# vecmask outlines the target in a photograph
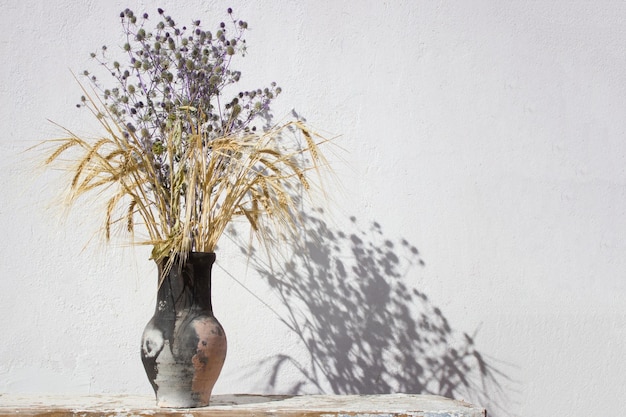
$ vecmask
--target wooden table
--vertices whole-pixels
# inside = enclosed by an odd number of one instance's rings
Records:
[[[153,397],[117,395],[65,396],[48,395],[44,396],[30,395],[0,394],[0,417],[12,416],[37,417],[95,417],[99,416],[116,417],[166,417],[170,416],[189,417],[432,417],[486,417],[486,412],[483,408],[467,403],[438,396],[398,394],[382,395],[310,395],[294,396],[250,395],[246,394],[213,396],[210,407],[186,409],[157,408]]]

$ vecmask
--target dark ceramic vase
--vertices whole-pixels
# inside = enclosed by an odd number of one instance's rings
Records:
[[[221,371],[226,356],[227,344],[224,330],[213,314],[211,299],[211,270],[216,258],[215,253],[190,253],[186,262],[176,259],[169,270],[164,274],[167,258],[158,263],[159,276],[162,281],[159,287],[155,314],[146,326],[142,338],[141,356],[149,380],[155,392],[158,406],[179,408],[208,406],[213,387]]]

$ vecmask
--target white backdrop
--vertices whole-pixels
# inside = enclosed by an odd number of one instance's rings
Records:
[[[223,242],[214,275],[214,308],[229,337],[229,357],[214,393],[433,392],[469,399],[488,407],[491,415],[614,415],[622,406],[626,375],[626,260],[626,25],[626,2],[366,1],[165,1],[161,2],[0,0],[3,18],[0,123],[1,168],[0,243],[0,393],[151,393],[139,359],[139,337],[154,308],[155,267],[147,260],[149,250],[106,246],[92,236],[99,223],[94,207],[79,207],[62,223],[60,209],[47,206],[58,193],[58,173],[38,173],[26,148],[59,132],[47,119],[82,132],[91,132],[93,121],[74,107],[81,93],[71,73],[90,68],[89,51],[121,43],[118,13],[126,7],[155,14],[160,5],[179,22],[199,18],[211,28],[224,17],[227,6],[249,23],[248,56],[240,62],[244,85],[258,87],[277,80],[284,92],[276,102],[275,116],[288,115],[293,108],[315,126],[339,137],[329,153],[341,184],[328,183],[331,208],[308,221],[321,238],[293,257],[301,263],[293,289],[273,287],[253,260],[249,264],[232,242]]]

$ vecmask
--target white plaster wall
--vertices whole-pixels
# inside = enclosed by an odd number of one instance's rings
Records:
[[[409,1],[164,1],[158,4],[148,1],[2,0],[0,139],[1,165],[0,244],[0,393],[151,393],[138,356],[138,338],[154,307],[155,270],[147,260],[148,250],[106,246],[96,240],[86,247],[98,222],[93,207],[82,207],[61,224],[59,210],[45,206],[57,195],[58,173],[37,174],[26,148],[59,132],[46,119],[88,133],[94,122],[73,107],[80,92],[71,74],[90,66],[88,52],[119,40],[118,12],[126,7],[153,12],[160,5],[179,20],[199,18],[208,23],[221,20],[228,5],[250,23],[249,54],[241,64],[245,82],[255,86],[277,80],[285,92],[277,102],[276,115],[287,114],[293,107],[314,125],[340,136],[331,156],[342,184],[327,187],[333,199],[332,216],[325,219],[335,230],[352,231],[351,215],[367,230],[371,222],[379,223],[385,240],[405,240],[418,248],[425,265],[406,269],[406,285],[415,285],[441,313],[456,333],[445,341],[459,341],[476,330],[475,349],[504,374],[498,381],[501,395],[492,395],[493,415],[614,415],[621,409],[626,377],[626,140],[626,3],[618,1],[477,1],[455,2]],[[215,272],[215,309],[229,336],[229,358],[215,392],[284,392],[303,377],[292,365],[283,367],[275,386],[268,385],[273,353],[287,354],[305,366],[310,359],[305,345],[276,316],[287,314],[283,304],[230,244],[225,243]],[[307,392],[333,390],[320,376],[320,387],[306,386]],[[409,372],[389,359],[388,366],[396,373]],[[234,275],[247,290],[227,275]]]

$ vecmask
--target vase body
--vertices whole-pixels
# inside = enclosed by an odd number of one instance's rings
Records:
[[[180,408],[205,406],[209,404],[212,389],[221,371],[226,356],[227,344],[224,330],[213,314],[211,300],[211,272],[215,257],[215,253],[190,253],[185,263],[176,258],[168,268],[168,258],[158,261],[159,284],[155,314],[147,325],[142,336],[141,353],[143,363],[149,380],[155,392],[158,406]]]

